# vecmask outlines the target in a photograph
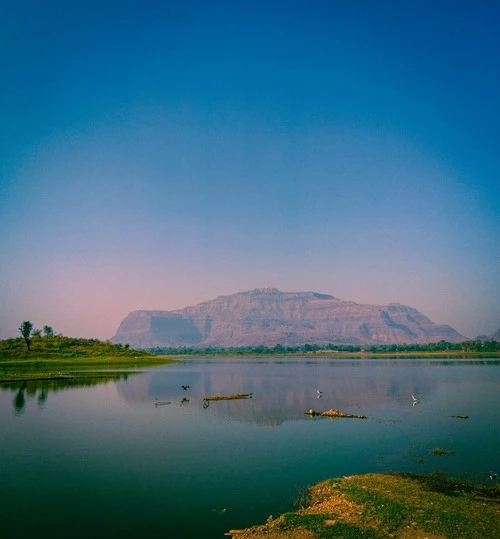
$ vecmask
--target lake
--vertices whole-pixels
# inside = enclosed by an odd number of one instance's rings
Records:
[[[500,362],[496,359],[467,360],[296,358],[194,359],[171,365],[117,373],[117,379],[104,382],[94,379],[82,384],[66,381],[0,385],[0,474],[1,538],[96,538],[179,537],[222,538],[228,530],[253,525],[291,509],[303,499],[304,488],[328,477],[387,471],[441,472],[487,484],[490,470],[500,472]],[[318,411],[333,408],[364,416],[368,419],[332,419],[304,415],[309,408]],[[204,402],[206,395],[228,395],[238,393],[252,393],[252,399]],[[431,454],[434,447],[454,452],[443,456]]]

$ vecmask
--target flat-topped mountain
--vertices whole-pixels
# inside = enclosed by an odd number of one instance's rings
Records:
[[[111,342],[127,344],[137,348],[194,346],[199,347],[233,347],[266,345],[299,346],[305,344],[391,344],[436,342],[443,340],[450,342],[459,342],[466,339],[449,326],[435,324],[414,308],[398,304],[378,305],[366,305],[338,299],[330,295],[311,292],[282,292],[274,288],[264,288],[226,296],[174,311],[132,311],[122,322]]]

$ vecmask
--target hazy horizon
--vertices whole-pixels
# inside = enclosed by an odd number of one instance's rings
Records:
[[[31,320],[37,328],[47,324],[64,335],[109,339],[127,313],[136,310],[174,310],[233,293],[269,286],[288,292],[315,291],[354,302],[376,304],[399,303],[412,306],[438,324],[447,324],[470,339],[500,329],[500,5],[494,1],[475,2],[317,1],[232,2],[104,0],[100,2],[5,2],[0,9],[3,83],[0,87],[0,339],[15,337],[22,320]]]

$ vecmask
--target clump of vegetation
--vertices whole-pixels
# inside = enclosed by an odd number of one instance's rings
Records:
[[[332,409],[325,411],[317,412],[312,409],[309,410],[304,413],[313,417],[316,416],[320,416],[332,418],[347,418],[366,419],[367,417],[363,415],[358,415],[352,414],[338,410]]]
[[[0,360],[15,359],[34,359],[35,357],[40,359],[61,358],[106,356],[121,357],[154,357],[145,351],[132,349],[127,345],[113,344],[108,341],[101,341],[97,339],[90,339],[66,337],[58,335],[52,335],[44,337],[34,337],[26,331],[26,337],[23,333],[23,338],[13,338],[0,341]],[[28,349],[26,339],[29,342]]]
[[[438,448],[433,448],[431,451],[432,454],[439,456],[450,456],[455,454],[455,452],[451,450],[447,450],[442,448],[436,447]]]
[[[407,473],[391,474],[370,474],[327,480],[308,489],[310,502],[306,507],[294,512],[286,513],[276,519],[268,519],[267,523],[244,530],[233,530],[229,532],[233,539],[257,539],[264,538],[285,539],[290,537],[305,538],[328,538],[338,537],[351,538],[418,537],[433,536],[461,538],[480,537],[492,537],[500,527],[498,508],[500,501],[500,489],[493,487],[486,488],[463,482],[437,474],[423,475]]]

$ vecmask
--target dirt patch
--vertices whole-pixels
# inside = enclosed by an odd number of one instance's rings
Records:
[[[363,507],[351,501],[342,493],[338,493],[332,492],[332,484],[329,482],[323,482],[307,489],[311,498],[311,503],[305,508],[298,511],[299,514],[313,514],[336,515],[335,523],[339,521],[358,524],[363,511]],[[333,519],[325,519],[330,521]]]
[[[262,526],[256,526],[243,530],[231,530],[228,535],[234,539],[315,539],[316,535],[312,531],[302,528],[297,528],[293,530],[279,530],[278,528],[280,521],[278,518],[276,522],[267,524]]]

